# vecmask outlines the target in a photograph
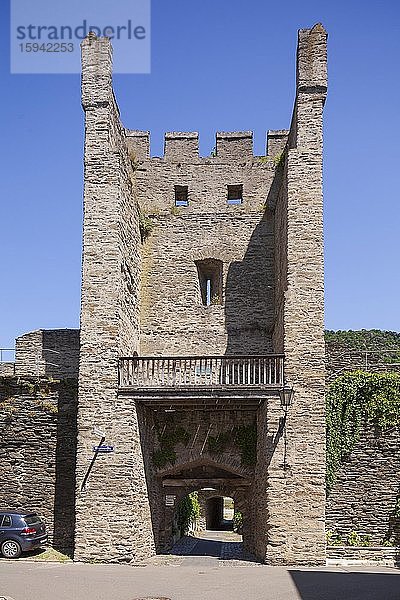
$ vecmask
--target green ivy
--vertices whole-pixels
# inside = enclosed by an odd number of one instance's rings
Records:
[[[348,535],[346,539],[347,544],[348,546],[367,547],[371,545],[371,536],[367,535],[361,535],[355,531],[351,531]]]
[[[285,151],[282,151],[282,152],[273,157],[272,161],[275,168],[277,169],[283,167],[285,162]]]
[[[347,373],[339,377],[330,385],[327,396],[327,493],[331,490],[340,467],[350,455],[359,438],[362,427],[366,421],[374,425],[378,432],[400,426],[400,374],[387,372],[383,373],[369,373],[361,371]]]
[[[175,463],[177,456],[175,450],[172,448],[159,448],[153,452],[152,456],[153,464],[158,468],[163,468],[169,464],[173,465]]]
[[[255,422],[247,425],[238,426],[229,431],[220,433],[215,436],[209,436],[207,441],[208,447],[208,451],[212,454],[218,454],[223,453],[228,445],[232,444],[240,449],[242,465],[250,466],[256,464],[257,444],[257,431]]]
[[[208,449],[211,454],[218,454],[223,453],[230,442],[232,437],[230,432],[223,432],[213,436],[209,436],[207,441]]]
[[[343,546],[344,544],[342,537],[338,534],[330,530],[329,530],[327,531],[326,532],[326,544],[329,546]]]
[[[183,498],[179,503],[176,509],[176,519],[181,535],[184,535],[188,530],[190,523],[198,520],[200,516],[200,507],[198,499],[198,492],[192,492]]]
[[[240,448],[241,454],[241,461],[243,465],[253,465],[256,463],[257,449],[257,430],[255,424],[246,425],[240,426],[234,429],[235,438],[234,439],[235,444]]]
[[[159,445],[159,448],[153,452],[152,456],[153,464],[158,468],[162,468],[170,464],[175,464],[177,456],[175,450],[176,445],[180,443],[187,446],[191,435],[181,426],[176,427],[172,424],[168,424],[161,432],[160,426],[157,424],[157,433]]]
[[[238,511],[234,511],[233,520],[233,528],[235,532],[241,533],[243,526],[243,516],[242,512]]]
[[[371,535],[362,535],[355,531],[352,531],[344,538],[340,535],[332,531],[326,531],[326,542],[328,546],[347,546],[366,547],[371,546]]]

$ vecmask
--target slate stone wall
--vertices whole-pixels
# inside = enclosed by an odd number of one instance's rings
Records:
[[[328,496],[326,510],[326,528],[345,539],[353,531],[370,537],[373,544],[381,544],[385,539],[400,546],[400,519],[395,516],[394,509],[400,490],[399,474],[400,470],[400,432],[398,428],[382,431],[377,430],[367,421],[361,430],[360,437],[347,461],[341,467],[337,480]],[[345,347],[332,341],[326,344],[327,356],[327,384],[343,373],[360,369],[369,372],[399,372],[399,366],[388,361],[396,360],[397,353],[395,349],[386,351],[379,347],[368,351]]]
[[[399,548],[383,546],[358,547],[327,546],[327,565],[334,565],[346,566],[357,565],[362,565],[400,567],[400,555]]]
[[[79,351],[79,329],[54,329],[52,330],[39,330],[27,333],[17,338],[16,337],[15,356],[15,375],[40,376],[50,376],[55,378],[64,377],[78,377]]]
[[[357,350],[353,348],[345,349],[341,346],[337,347],[331,343],[326,343],[326,360],[327,382],[330,383],[338,376],[348,371],[361,370],[372,372],[385,372],[390,371],[400,373],[400,365],[397,358],[397,351],[393,350],[389,350],[380,352]]]
[[[198,157],[198,135],[194,133],[166,133],[164,158],[144,157],[138,162],[136,171],[138,200],[144,213],[152,218],[153,229],[143,246],[143,258],[141,300],[141,330],[140,349],[142,355],[239,354],[253,354],[270,352],[273,320],[273,238],[271,214],[265,212],[265,203],[275,171],[272,157],[253,157],[251,132],[219,134],[216,139],[216,155],[212,157]],[[223,262],[222,293],[218,303],[210,306],[203,306],[196,261],[215,258]],[[243,185],[243,204],[235,206],[227,204],[227,185]],[[188,186],[188,207],[175,207],[174,185]],[[143,140],[137,136],[128,138],[134,153],[136,140]],[[136,151],[140,157],[140,141]]]
[[[89,34],[82,44],[82,102],[85,113],[85,152],[84,217],[81,315],[81,344],[79,374],[78,441],[75,558],[80,560],[127,561],[151,555],[154,551],[154,545],[136,408],[133,399],[118,398],[118,357],[137,351],[139,342],[139,318],[140,244],[139,219],[131,162],[112,87],[110,40]],[[98,456],[89,474],[90,465],[93,458],[93,448],[101,439],[94,429],[104,432],[107,443],[114,446],[114,452]]]
[[[349,458],[338,473],[338,478],[327,500],[326,515],[326,528],[336,533],[344,539],[353,531],[363,535],[370,535],[372,543],[378,545],[387,539],[400,546],[400,519],[395,517],[394,511],[397,499],[400,494],[400,431],[395,429],[384,432],[375,431],[373,427],[366,423],[358,441]]]
[[[319,23],[310,30],[300,30],[298,40],[296,101],[284,159],[272,189],[277,188],[276,196],[269,199],[269,204],[275,215],[275,263],[276,267],[275,324],[273,335],[274,351],[285,353],[285,377],[295,390],[294,402],[288,413],[284,434],[278,439],[280,413],[278,399],[269,401],[266,410],[267,439],[277,444],[265,475],[265,500],[260,502],[259,522],[266,523],[263,534],[266,542],[264,559],[270,564],[325,564],[324,508],[325,502],[325,404],[324,394],[325,378],[323,324],[324,289],[323,282],[322,152],[322,114],[327,90],[326,69],[326,32]],[[262,556],[262,539],[257,541],[258,555]]]
[[[7,508],[37,511],[46,521],[50,542],[57,549],[72,556],[74,542],[75,512],[75,465],[77,426],[76,420],[77,402],[77,379],[66,379],[56,382],[47,378],[25,377],[0,377],[0,505]]]

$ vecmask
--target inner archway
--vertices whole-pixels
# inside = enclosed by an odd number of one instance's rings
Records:
[[[235,501],[233,497],[222,495],[221,491],[210,488],[201,489],[188,493],[179,499],[174,511],[173,522],[174,543],[171,550],[171,554],[191,556],[208,556],[226,560],[233,559],[244,559],[242,531],[236,526],[237,520],[233,517],[241,513],[235,510]]]
[[[212,531],[234,531],[234,522],[235,506],[233,498],[226,496],[211,496],[205,502],[205,519],[206,529]],[[202,495],[202,492],[200,492],[200,499]]]
[[[250,497],[252,483],[252,474],[249,468],[217,462],[206,456],[199,459],[175,465],[163,470],[158,474],[162,503],[157,505],[155,514],[158,522],[158,537],[160,550],[169,552],[183,538],[186,546],[192,547],[197,541],[189,538],[207,539],[214,542],[226,551],[234,545],[238,554],[238,546],[243,547],[247,554],[253,552],[253,530],[254,522],[253,507]],[[197,508],[193,508],[193,500]],[[201,552],[203,556],[209,552]]]
[[[217,531],[223,529],[223,520],[224,502],[224,498],[220,496],[215,497],[211,497],[206,500],[206,530],[212,530]]]

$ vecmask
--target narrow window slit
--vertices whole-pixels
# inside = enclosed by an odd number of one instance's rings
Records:
[[[198,273],[200,291],[202,303],[205,306],[220,304],[222,304],[222,261],[210,258],[210,259],[195,261]]]

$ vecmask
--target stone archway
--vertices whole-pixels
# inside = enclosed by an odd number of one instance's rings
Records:
[[[208,519],[213,521],[212,529],[220,530],[223,519],[223,498],[228,497],[232,498],[238,510],[244,514],[247,525],[244,529],[243,536],[244,545],[250,549],[250,540],[253,535],[251,528],[254,521],[251,514],[252,506],[249,495],[253,478],[238,473],[238,469],[234,469],[227,465],[222,465],[207,458],[203,458],[166,469],[158,473],[158,477],[163,501],[163,518],[160,522],[159,539],[159,548],[164,551],[169,549],[176,540],[174,520],[175,508],[185,496],[194,491],[201,493],[204,491],[204,502],[214,497],[213,504],[209,506],[212,513]],[[202,512],[207,513],[205,504]],[[204,529],[208,527],[206,521]]]

